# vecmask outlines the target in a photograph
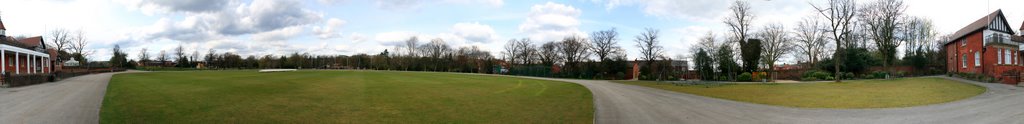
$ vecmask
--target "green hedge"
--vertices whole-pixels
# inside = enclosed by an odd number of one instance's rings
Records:
[[[3,83],[8,87],[16,87],[25,86],[44,83],[51,81],[51,77],[52,75],[44,73],[45,74],[22,74],[12,75],[8,73],[3,75]]]

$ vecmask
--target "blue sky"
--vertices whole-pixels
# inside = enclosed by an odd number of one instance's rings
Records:
[[[697,38],[710,31],[724,37],[728,31],[722,21],[732,0],[516,0],[310,0],[303,1],[283,0],[6,0],[0,6],[0,15],[11,36],[45,36],[49,29],[62,28],[84,31],[92,42],[89,47],[94,52],[88,58],[104,60],[110,57],[110,47],[116,44],[127,50],[132,59],[144,47],[152,54],[181,45],[190,51],[197,51],[201,54],[212,48],[219,52],[229,51],[244,55],[285,54],[300,52],[315,54],[337,54],[378,53],[412,36],[419,36],[421,44],[438,37],[455,47],[477,46],[499,57],[506,40],[514,38],[531,38],[536,45],[574,34],[585,36],[594,31],[616,28],[620,35],[618,42],[631,59],[639,55],[632,39],[644,28],[659,29],[666,56],[678,58],[688,55],[689,48],[697,42]],[[907,15],[931,18],[940,33],[950,33],[996,9],[1003,9],[1011,26],[1018,27],[1024,15],[1023,2],[1011,0],[971,1],[957,0],[908,0]],[[799,19],[813,15],[810,3],[821,1],[794,0],[749,0],[755,12],[754,31],[769,23],[777,23],[791,29]],[[787,55],[786,63],[795,60]]]

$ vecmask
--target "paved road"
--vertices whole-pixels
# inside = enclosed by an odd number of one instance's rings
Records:
[[[672,123],[702,124],[719,123],[737,124],[758,123],[801,124],[834,123],[865,124],[863,123],[882,124],[888,123],[897,124],[912,124],[916,123],[927,124],[1024,124],[1024,89],[1007,85],[984,83],[962,80],[961,81],[981,85],[989,89],[986,93],[964,100],[941,104],[903,108],[873,109],[809,109],[775,106],[732,101],[644,87],[609,82],[607,81],[537,78],[541,79],[571,82],[582,84],[593,92],[595,100],[597,123],[636,124]]]
[[[5,124],[19,124],[23,123],[36,124],[98,123],[99,117],[99,112],[105,92],[106,88],[111,76],[117,73],[103,73],[75,77],[60,81],[29,86],[14,88],[0,89],[0,123]]]

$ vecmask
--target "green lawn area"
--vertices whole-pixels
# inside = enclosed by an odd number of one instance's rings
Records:
[[[677,86],[664,83],[659,83],[647,81],[615,81],[621,83],[643,86],[679,92],[732,100],[764,104],[806,108],[883,108],[916,106],[949,102],[967,98],[983,93],[987,89],[976,85],[938,78],[902,78],[891,80],[869,80],[847,81],[840,83],[811,83],[789,84],[736,84],[708,87],[697,85],[687,85]]]
[[[308,71],[265,73],[253,71],[193,71],[189,72],[159,72],[118,74],[111,79],[101,110],[101,123],[592,123],[594,111],[592,95],[585,87],[574,83],[506,77],[444,73],[373,71]]]

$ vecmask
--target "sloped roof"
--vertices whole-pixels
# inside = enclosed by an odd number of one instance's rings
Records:
[[[943,44],[947,44],[960,38],[973,32],[987,28],[993,20],[1003,15],[1001,9],[1000,9],[981,18],[962,28],[957,31],[951,35],[950,39]]]
[[[36,37],[31,37],[18,40],[20,42],[29,47],[38,47],[43,41],[43,40],[41,36],[34,36]]]
[[[5,30],[6,30],[6,29],[3,24],[2,19],[0,19],[0,29]]]
[[[30,48],[29,46],[24,44],[24,43],[19,42],[15,39],[12,37],[0,37],[0,44],[4,44],[13,46],[17,47],[26,48],[26,49]]]

